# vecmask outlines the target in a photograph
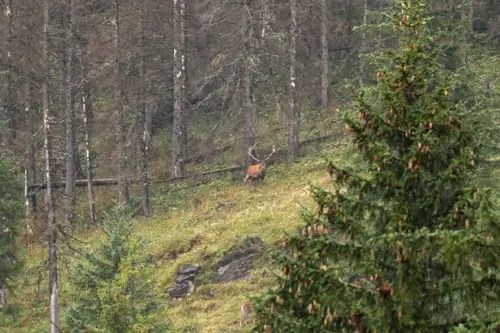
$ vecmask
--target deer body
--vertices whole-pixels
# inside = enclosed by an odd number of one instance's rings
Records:
[[[258,180],[263,181],[265,177],[265,172],[266,164],[264,163],[258,163],[260,164],[253,165],[248,167],[247,169],[246,176],[244,180],[245,183],[249,180],[247,179]]]
[[[248,153],[249,154],[251,158],[252,158],[259,163],[248,167],[246,171],[246,175],[244,179],[244,183],[246,183],[249,179],[254,180],[258,180],[262,182],[264,180],[265,176],[266,168],[267,164],[267,160],[272,156],[275,151],[274,147],[273,145],[273,150],[269,156],[265,159],[264,160],[260,160],[254,157],[251,153],[251,151],[253,147],[250,147]]]
[[[244,322],[246,327],[247,324],[249,323],[247,323],[249,314],[252,312],[252,304],[249,302],[247,302],[241,306],[241,313],[240,326],[244,326],[243,325]]]

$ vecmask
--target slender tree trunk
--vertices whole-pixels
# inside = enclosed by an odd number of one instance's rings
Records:
[[[460,50],[462,61],[462,65],[466,68],[468,64],[469,44],[472,36],[474,32],[473,30],[474,10],[474,1],[470,0],[469,4],[464,7],[461,12],[462,20],[464,22],[463,37],[462,45],[460,46]]]
[[[250,20],[250,9],[247,0],[243,0],[242,17],[242,33],[241,35],[243,43],[241,64],[242,62],[242,87],[243,85],[242,94],[242,105],[245,123],[244,132],[245,153],[255,142],[253,124],[253,105],[251,95],[251,87],[252,81],[251,74],[250,41],[252,37],[252,28]],[[253,159],[246,153],[245,164],[246,168],[254,163]]]
[[[321,42],[322,56],[321,89],[321,93],[322,109],[327,111],[328,107],[328,75],[329,71],[328,54],[328,27],[327,22],[328,18],[327,11],[327,4],[326,0],[321,0],[321,9],[322,13],[321,22]]]
[[[14,103],[13,92],[12,71],[14,67],[12,51],[13,21],[13,15],[12,0],[5,0],[5,5],[4,12],[6,17],[7,27],[6,45],[7,57],[6,87],[6,94],[4,102],[4,108],[5,134],[3,144],[7,147],[11,147],[15,138],[15,118]]]
[[[299,150],[299,115],[295,104],[296,94],[296,79],[295,75],[296,57],[296,31],[297,27],[296,16],[296,0],[289,0],[291,19],[290,25],[289,66],[290,77],[289,88],[289,97],[288,120],[288,162],[292,163],[297,159]]]
[[[83,130],[85,139],[85,156],[87,172],[87,185],[89,206],[90,220],[93,225],[97,225],[97,218],[95,204],[95,197],[93,185],[93,172],[91,154],[91,141],[90,137],[91,133],[92,106],[90,86],[86,65],[83,55],[83,51],[80,47],[79,53],[79,57],[81,73],[82,101],[82,115],[84,126]],[[85,46],[85,52],[88,52]]]
[[[51,333],[59,333],[59,317],[58,294],[58,276],[57,257],[56,240],[57,236],[56,231],[56,220],[55,213],[54,196],[52,188],[53,176],[53,160],[50,123],[51,119],[51,113],[49,107],[49,98],[48,87],[49,73],[48,69],[49,63],[48,45],[49,33],[49,0],[44,0],[43,5],[43,14],[44,18],[43,27],[43,51],[42,55],[43,73],[42,93],[43,111],[44,144],[45,164],[45,179],[47,186],[45,193],[45,203],[47,211],[48,221],[48,254],[49,276],[50,310],[50,321]]]
[[[33,115],[31,107],[31,87],[28,81],[25,85],[24,98],[25,102],[26,140],[25,139],[26,145],[25,155],[26,160],[25,165],[25,197],[27,230],[30,235],[32,233],[31,224],[35,216],[36,210],[36,193],[29,189],[35,182],[35,151],[34,142],[33,119]]]
[[[364,85],[364,62],[363,57],[364,53],[366,50],[366,34],[365,30],[364,30],[367,23],[368,7],[368,0],[364,0],[363,23],[363,29],[361,39],[359,57],[359,70],[360,74],[359,79],[359,86],[361,89]]]
[[[66,161],[65,166],[66,170],[65,179],[66,184],[65,189],[65,223],[67,227],[71,225],[75,216],[75,162],[76,156],[75,152],[76,148],[76,141],[74,127],[74,99],[73,64],[74,45],[73,40],[73,21],[74,17],[73,0],[67,0],[67,9],[68,13],[66,25],[66,70],[65,101],[66,107],[65,114],[66,136]]]
[[[182,100],[181,98],[183,116],[182,119],[182,138],[181,136],[182,144],[182,159],[187,158],[188,136],[188,109],[186,105],[186,44],[186,36],[185,25],[186,21],[185,14],[185,0],[178,0],[180,3],[180,23],[181,45],[180,49],[181,59],[181,92]]]
[[[117,162],[117,169],[119,185],[118,184],[119,196],[119,203],[125,203],[128,199],[128,192],[126,174],[125,136],[124,112],[122,102],[122,93],[121,86],[122,84],[120,46],[120,31],[119,10],[120,0],[114,0],[114,9],[112,24],[114,28],[113,33],[113,45],[115,54],[114,73],[114,107],[116,119],[116,143],[118,159]]]
[[[4,284],[1,281],[0,284],[0,308],[3,308],[6,303],[6,292]]]
[[[183,130],[182,85],[183,80],[182,59],[183,54],[182,45],[182,36],[180,27],[181,17],[179,0],[173,0],[174,27],[173,31],[174,39],[174,90],[173,94],[174,104],[173,134],[172,147],[172,162],[173,164],[172,177],[179,177],[183,176],[183,159],[182,155],[184,150],[182,137],[183,135],[182,128]]]
[[[145,14],[144,5],[141,5],[141,16],[139,21],[140,39],[140,46],[141,52],[139,65],[140,87],[140,105],[137,114],[137,146],[139,157],[139,170],[141,183],[143,207],[144,215],[147,217],[151,215],[151,208],[149,194],[148,172],[147,161],[147,153],[150,136],[146,123],[146,97],[145,60],[145,45],[144,24]]]
[[[262,2],[263,9],[262,10],[262,22],[261,33],[261,37],[263,40],[266,36],[268,28],[269,22],[269,5],[268,0],[261,0]]]

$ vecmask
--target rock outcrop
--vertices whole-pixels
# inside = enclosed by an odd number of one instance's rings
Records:
[[[253,262],[255,258],[262,249],[263,247],[263,241],[258,237],[251,237],[253,238],[248,238],[244,245],[241,247],[228,252],[217,264],[212,267],[214,274],[212,280],[215,283],[222,283],[247,279],[253,268]]]
[[[167,291],[169,295],[169,299],[175,299],[182,298],[190,294],[194,291],[196,287],[195,283],[196,277],[201,271],[201,266],[198,264],[189,264],[181,267],[177,272],[174,286],[170,287]]]

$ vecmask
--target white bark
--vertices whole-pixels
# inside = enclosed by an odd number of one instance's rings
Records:
[[[328,54],[328,26],[327,21],[328,17],[327,12],[327,4],[326,0],[321,0],[321,18],[321,43],[322,57],[321,64],[322,62],[321,81],[321,91],[322,109],[327,111],[328,107],[328,75],[329,71]]]
[[[43,27],[42,46],[43,50],[42,55],[43,74],[42,92],[43,114],[44,143],[45,165],[45,181],[47,185],[45,193],[45,203],[47,211],[48,221],[48,226],[47,230],[48,238],[48,254],[49,276],[50,308],[50,323],[51,333],[60,333],[59,312],[57,285],[58,273],[57,262],[56,233],[56,221],[54,200],[54,196],[52,187],[53,177],[53,167],[52,163],[53,159],[50,121],[51,123],[51,114],[49,106],[49,98],[48,87],[49,73],[48,69],[49,63],[49,55],[48,50],[49,40],[49,24],[50,20],[49,13],[49,0],[44,0],[43,5],[43,18],[44,16]]]
[[[295,104],[296,86],[295,65],[296,67],[296,33],[297,29],[296,14],[296,0],[289,0],[290,12],[291,16],[289,38],[290,38],[289,53],[289,84],[288,91],[289,89],[288,114],[288,162],[291,163],[297,160],[299,148],[299,115]]]
[[[360,88],[364,86],[364,63],[363,56],[366,50],[366,32],[365,27],[367,23],[368,7],[368,0],[364,0],[363,25],[363,29],[361,38],[361,42],[359,56],[359,70],[360,74],[359,81],[359,86]]]

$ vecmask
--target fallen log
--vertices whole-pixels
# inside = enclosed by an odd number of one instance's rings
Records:
[[[118,184],[118,180],[116,179],[94,179],[91,183],[95,186],[101,186],[114,185]],[[32,191],[44,190],[47,188],[47,184],[43,183],[45,184],[39,184],[31,185],[28,190]],[[81,180],[76,180],[75,182],[75,186],[78,187],[83,187],[87,186],[88,182],[86,178]],[[61,188],[66,186],[66,185],[65,181],[60,181],[52,184],[53,189],[54,188]]]
[[[241,170],[244,168],[241,166],[234,166],[226,168],[219,169],[202,173],[195,173],[187,175],[180,177],[171,178],[162,180],[151,181],[150,184],[163,183],[172,183],[186,179],[200,177],[227,172],[232,172]],[[101,186],[118,185],[118,179],[94,179],[91,183],[95,186]],[[40,190],[44,190],[47,188],[47,184],[37,184],[29,186],[29,192],[35,192]],[[83,179],[81,180],[75,180],[75,187],[86,187],[88,183],[88,179]],[[65,187],[65,181],[61,181],[53,184],[53,188],[60,188]],[[127,184],[134,184],[139,182],[139,180],[129,180]]]

